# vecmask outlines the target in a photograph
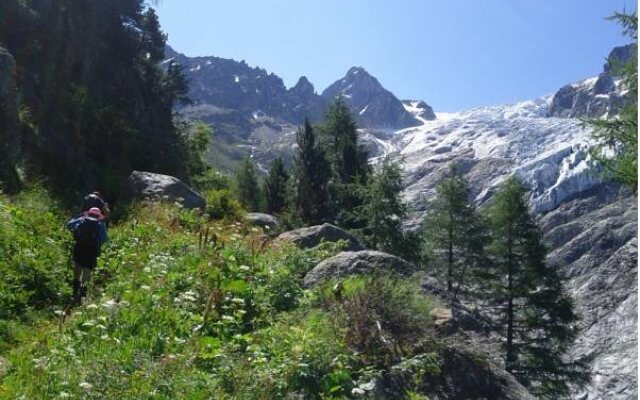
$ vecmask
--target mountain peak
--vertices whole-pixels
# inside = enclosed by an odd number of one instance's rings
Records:
[[[346,76],[363,75],[367,76],[371,76],[363,67],[357,66],[352,66],[347,72]]]
[[[418,121],[405,109],[400,101],[389,91],[384,88],[377,79],[361,67],[354,66],[348,70],[345,76],[328,87],[321,95],[327,101],[331,101],[338,96],[342,96],[356,117],[359,126],[367,128],[402,128],[419,125]]]
[[[306,76],[301,76],[296,84],[289,90],[295,93],[302,94],[314,94],[315,90],[314,85],[310,82]]]

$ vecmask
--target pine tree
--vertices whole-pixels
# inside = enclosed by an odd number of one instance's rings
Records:
[[[294,201],[295,213],[302,222],[309,225],[316,225],[332,220],[331,208],[329,192],[330,166],[322,149],[316,144],[315,135],[309,121],[305,120],[304,128],[299,128],[297,135],[298,152],[295,158],[295,190]]]
[[[591,153],[594,157],[613,178],[637,191],[638,127],[638,108],[637,104],[638,94],[637,49],[631,60],[623,65],[617,65],[615,60],[609,60],[613,73],[621,77],[624,88],[628,91],[627,102],[620,113],[616,118],[589,120],[588,124],[595,128],[593,136],[598,144]],[[617,20],[623,26],[624,34],[632,38],[637,48],[637,14],[616,13],[611,19]]]
[[[575,338],[577,332],[575,326],[577,319],[571,299],[564,293],[561,279],[556,270],[545,263],[546,251],[541,238],[541,233],[529,212],[525,198],[526,190],[517,178],[513,177],[508,179],[494,197],[490,210],[492,234],[491,252],[493,257],[496,279],[491,286],[493,300],[501,302],[498,309],[501,314],[499,322],[504,328],[505,341],[503,345],[506,369],[535,394],[555,398],[568,393],[569,383],[581,383],[588,377],[582,363],[566,361],[563,357]]]
[[[260,193],[258,181],[254,165],[250,158],[245,158],[242,163],[240,168],[236,175],[236,191],[238,199],[243,206],[249,211],[258,211],[260,208]]]
[[[284,167],[284,163],[280,157],[277,157],[271,162],[268,175],[265,181],[264,187],[266,202],[266,212],[273,214],[278,214],[285,210],[287,197],[287,188],[289,176]]]
[[[337,97],[329,106],[323,123],[320,128],[321,144],[327,154],[327,158],[331,165],[332,177],[330,190],[335,199],[335,207],[338,211],[337,216],[338,222],[345,228],[359,228],[363,225],[362,221],[354,220],[356,208],[362,206],[364,200],[358,195],[362,193],[360,189],[367,183],[370,173],[370,168],[367,161],[368,155],[365,149],[357,144],[358,135],[356,123],[349,108],[342,97]]]
[[[452,163],[448,176],[437,186],[437,196],[431,205],[429,213],[423,222],[425,241],[426,258],[431,262],[446,280],[448,292],[456,297],[458,292],[466,283],[470,283],[469,277],[481,272],[480,270],[486,265],[485,247],[488,241],[485,225],[469,200],[469,189],[467,181],[457,171],[457,167]]]
[[[388,252],[402,255],[404,249],[404,234],[402,228],[402,221],[406,218],[407,208],[400,198],[400,194],[402,190],[402,170],[400,165],[392,161],[389,157],[385,157],[378,170],[373,175],[368,185],[362,188],[361,196],[366,202],[356,210],[360,220],[365,221],[365,226],[360,231],[369,247]]]

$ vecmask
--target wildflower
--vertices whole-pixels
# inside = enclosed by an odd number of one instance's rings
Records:
[[[84,381],[79,384],[79,385],[82,389],[87,390],[88,390],[92,389],[93,385],[85,381]]]
[[[108,300],[102,304],[102,307],[111,312],[114,311],[117,306],[117,302],[115,300],[111,299],[109,300]]]

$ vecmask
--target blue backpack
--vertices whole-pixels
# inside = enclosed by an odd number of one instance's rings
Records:
[[[84,217],[80,223],[73,232],[73,235],[76,242],[76,245],[86,250],[89,250],[98,254],[99,248],[100,222],[96,219],[88,217]]]

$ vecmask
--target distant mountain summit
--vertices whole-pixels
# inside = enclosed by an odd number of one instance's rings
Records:
[[[622,92],[620,87],[621,81],[615,69],[615,65],[622,65],[630,61],[637,53],[637,46],[633,44],[616,47],[610,52],[608,59],[612,62],[605,65],[601,74],[595,77],[573,83],[562,87],[553,97],[549,112],[551,117],[564,117],[577,118],[581,117],[596,118],[606,115],[614,115],[618,113],[626,101],[626,93]]]
[[[328,105],[338,94],[344,96],[360,127],[378,129],[385,128],[398,129],[421,124],[411,113],[406,111],[401,102],[389,91],[384,88],[376,78],[360,67],[352,67],[344,77],[327,88],[321,95],[317,94],[313,85],[304,75],[288,90],[280,77],[261,68],[251,67],[244,62],[216,57],[188,57],[167,46],[165,51],[166,59],[165,63],[172,60],[182,65],[189,82],[189,95],[200,110],[206,109],[220,111],[239,113],[248,117],[258,114],[274,118],[286,123],[301,124],[307,117],[313,122],[320,122]]]
[[[338,96],[343,96],[353,112],[360,127],[369,128],[386,128],[399,129],[422,124],[412,114],[407,111],[400,100],[382,86],[376,78],[372,76],[362,67],[351,67],[343,78],[330,85],[321,95],[328,102]]]

